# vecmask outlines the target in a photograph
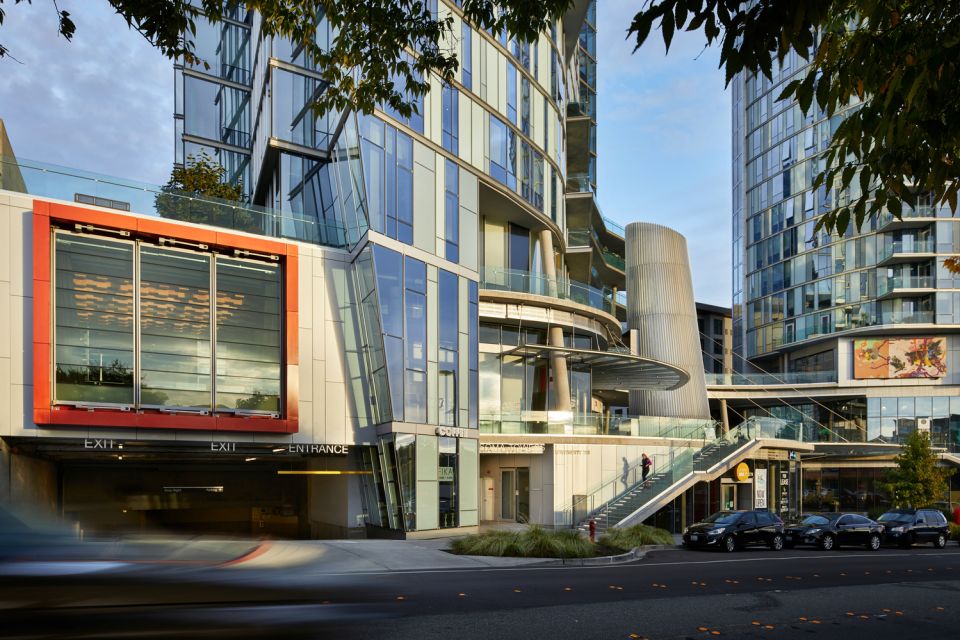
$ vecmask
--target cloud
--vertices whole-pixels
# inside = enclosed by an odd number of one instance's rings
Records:
[[[56,14],[43,3],[11,5],[0,32],[0,40],[21,63],[8,59],[0,60],[0,117],[5,121],[14,151],[21,157],[151,183],[166,182],[173,160],[173,64],[133,31],[105,0],[60,0],[59,8],[69,11],[78,28],[72,43],[57,35]]]

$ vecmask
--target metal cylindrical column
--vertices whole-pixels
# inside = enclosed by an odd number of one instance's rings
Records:
[[[628,295],[628,325],[631,331],[636,330],[639,338],[636,352],[640,355],[681,367],[689,373],[690,381],[679,389],[671,391],[630,391],[630,413],[638,415],[690,418],[710,418],[690,266],[685,238],[675,231],[661,225],[646,223],[632,223],[626,227],[626,280]]]

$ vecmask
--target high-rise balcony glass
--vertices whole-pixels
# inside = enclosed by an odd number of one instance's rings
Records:
[[[883,296],[894,291],[902,289],[924,289],[933,288],[935,283],[934,276],[896,276],[878,277],[877,288],[877,296]]]
[[[914,209],[908,207],[904,208],[899,219],[895,217],[892,213],[886,211],[880,214],[877,220],[877,229],[880,230],[890,225],[910,220],[930,218],[935,218],[937,214],[937,208],[930,206],[921,206]]]
[[[484,289],[517,292],[551,297],[576,302],[610,313],[614,313],[614,298],[612,289],[601,289],[562,277],[550,277],[540,273],[494,267],[483,267],[481,271],[480,288]]]
[[[881,324],[930,324],[934,323],[934,311],[886,311],[881,313],[880,318]]]
[[[935,253],[935,241],[931,239],[918,240],[918,239],[907,238],[902,240],[886,242],[878,257],[878,262],[882,262],[898,254],[916,254]]]
[[[566,179],[566,193],[592,193],[597,190],[591,179],[590,173],[577,173],[568,175]]]
[[[736,373],[728,374],[721,374],[705,373],[706,385],[711,386],[767,386],[830,383],[838,381],[836,371],[823,371],[821,372],[797,372],[762,374],[749,373],[745,374]]]

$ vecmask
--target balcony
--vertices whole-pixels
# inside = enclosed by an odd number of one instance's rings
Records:
[[[909,239],[885,243],[878,256],[877,262],[878,266],[886,264],[890,264],[915,261],[924,257],[928,256],[932,257],[936,252],[936,242],[932,239],[919,240]]]
[[[880,313],[880,324],[885,325],[916,324],[935,324],[935,317],[933,311],[889,311]]]
[[[29,160],[0,157],[0,173],[19,171],[25,183],[27,193],[32,196],[96,205],[142,215],[190,222],[266,236],[283,238],[334,247],[347,247],[367,229],[352,229],[333,221],[319,220],[313,217],[296,217],[277,210],[164,189],[157,186]]]
[[[583,193],[587,193],[596,194],[596,187],[590,175],[586,173],[569,174],[566,179],[566,193],[570,194]]]
[[[525,271],[484,266],[481,270],[480,289],[506,291],[543,296],[572,301],[615,315],[615,300],[612,289],[600,289],[562,277],[552,278],[542,274]]]
[[[934,276],[892,276],[888,277],[878,277],[877,288],[877,298],[889,297],[900,294],[907,294],[914,293],[918,291],[926,292],[935,288]]]
[[[899,219],[887,211],[879,215],[877,222],[877,230],[880,231],[891,229],[914,228],[924,226],[937,216],[937,208],[930,206],[922,206],[914,209],[908,207],[903,210]]]
[[[799,372],[756,374],[752,373],[744,374],[737,373],[729,374],[719,374],[705,373],[707,386],[784,386],[831,383],[837,382],[837,375],[835,371],[826,371],[822,372]]]
[[[591,435],[629,437],[672,438],[702,440],[709,434],[709,439],[714,439],[716,425],[712,420],[672,418],[645,416],[609,416],[595,413],[577,414],[570,412],[544,411],[525,411],[518,414],[480,414],[480,434],[522,435],[527,434],[550,435]]]

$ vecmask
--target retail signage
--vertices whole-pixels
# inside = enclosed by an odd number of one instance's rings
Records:
[[[767,509],[767,491],[768,469],[764,468],[762,469],[758,468],[755,473],[754,480],[754,508],[759,509]]]
[[[545,444],[541,443],[479,443],[479,454],[514,454],[518,455],[523,454],[543,454],[545,450]]]
[[[788,460],[788,452],[783,450],[766,450],[766,460]]]
[[[942,337],[926,337],[922,338],[888,339],[867,339],[853,341],[854,359],[854,378],[863,379],[941,378],[947,374],[947,340]]]
[[[748,463],[742,462],[735,467],[734,472],[735,479],[739,482],[744,482],[750,479],[750,469]]]
[[[439,436],[446,437],[465,438],[469,437],[469,433],[466,428],[456,427],[437,427],[435,433]]]
[[[446,466],[442,466],[438,468],[438,480],[441,482],[454,482],[454,467]]]

